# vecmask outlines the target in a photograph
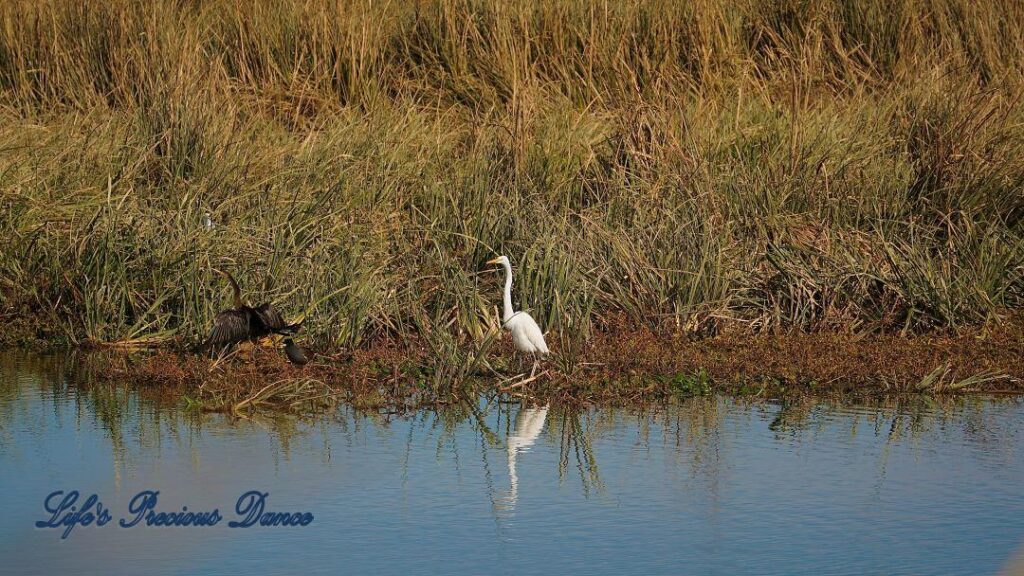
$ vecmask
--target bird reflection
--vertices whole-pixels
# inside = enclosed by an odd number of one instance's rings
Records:
[[[516,461],[520,452],[528,450],[535,442],[543,430],[547,417],[549,406],[545,405],[541,407],[525,407],[520,410],[516,418],[514,430],[510,434],[507,439],[508,464],[510,480],[510,488],[507,500],[508,509],[514,508],[518,494],[518,477],[516,469]]]

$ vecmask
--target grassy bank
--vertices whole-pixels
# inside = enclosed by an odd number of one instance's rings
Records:
[[[306,315],[307,345],[331,353],[386,343],[429,350],[415,359],[443,387],[459,382],[494,355],[499,282],[480,268],[495,252],[509,254],[517,271],[514,299],[541,322],[566,374],[589,361],[595,340],[642,329],[666,340],[721,335],[843,334],[852,338],[983,333],[1021,306],[1024,295],[1024,83],[1024,7],[1012,0],[729,1],[597,3],[446,0],[401,3],[345,2],[167,2],[16,0],[0,5],[0,303],[8,341],[189,345],[199,341],[228,299],[212,267],[233,270],[253,300],[272,300],[295,316]],[[211,231],[200,224],[206,211],[217,224]]]
[[[763,398],[833,397],[859,401],[910,394],[934,397],[961,393],[1024,394],[1024,358],[1019,349],[1024,337],[1024,317],[1017,316],[999,327],[987,330],[965,329],[960,335],[888,336],[853,337],[836,333],[735,335],[696,338],[641,329],[602,332],[589,341],[578,359],[556,357],[546,362],[534,380],[511,358],[511,343],[500,344],[488,358],[454,377],[422,338],[374,343],[343,354],[319,353],[307,367],[292,367],[274,347],[259,348],[244,362],[216,363],[199,356],[168,351],[87,353],[78,364],[89,381],[141,384],[161,395],[184,396],[190,405],[206,410],[244,412],[266,408],[313,413],[342,401],[359,408],[393,411],[476,403],[480,397],[566,404],[643,405],[679,398],[719,394]]]

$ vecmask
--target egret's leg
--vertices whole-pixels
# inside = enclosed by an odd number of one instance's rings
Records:
[[[534,377],[539,363],[536,357],[536,355],[533,355],[533,364],[531,370],[530,376],[531,380]]]

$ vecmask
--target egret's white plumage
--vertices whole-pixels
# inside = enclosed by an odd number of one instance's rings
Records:
[[[506,276],[503,299],[503,327],[511,333],[514,345],[518,350],[535,355],[546,356],[549,352],[542,331],[536,322],[528,313],[521,311],[517,312],[513,309],[511,296],[512,278],[512,273],[510,261],[506,256],[501,256],[486,263],[489,264],[500,264],[505,268]]]

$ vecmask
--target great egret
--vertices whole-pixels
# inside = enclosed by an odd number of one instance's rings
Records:
[[[506,274],[503,299],[503,327],[510,332],[516,349],[534,356],[534,363],[531,372],[531,379],[534,375],[538,364],[537,356],[547,356],[549,352],[543,334],[535,320],[527,313],[523,311],[517,312],[513,310],[511,295],[512,281],[512,273],[510,261],[506,256],[500,256],[487,262],[488,265],[499,264],[505,268]]]
[[[245,341],[256,341],[272,334],[288,336],[294,335],[301,327],[301,323],[288,324],[270,303],[265,303],[257,307],[251,307],[243,302],[239,286],[235,279],[228,273],[216,269],[216,272],[226,277],[230,284],[233,292],[233,308],[221,312],[215,317],[212,331],[204,345],[212,354],[220,354]],[[285,353],[289,360],[297,364],[303,364],[307,361],[304,352],[288,337],[285,341]]]

